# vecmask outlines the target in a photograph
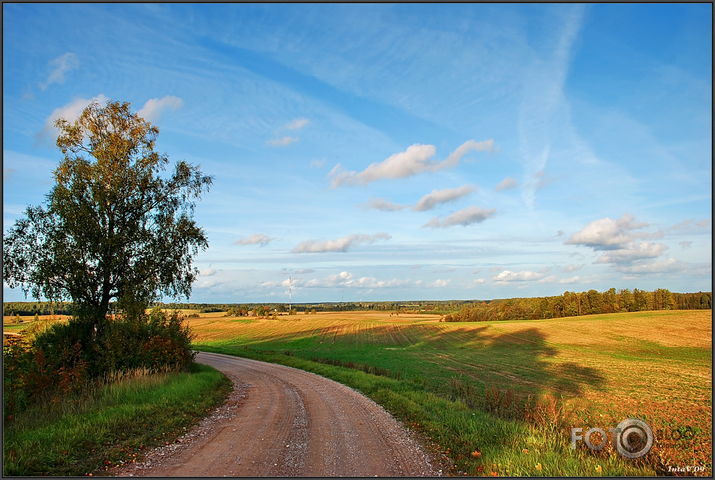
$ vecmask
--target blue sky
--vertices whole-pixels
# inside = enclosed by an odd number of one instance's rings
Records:
[[[90,100],[123,99],[160,128],[158,148],[172,159],[198,163],[216,182],[198,206],[195,216],[208,235],[210,247],[195,260],[201,271],[190,300],[198,302],[287,301],[289,282],[295,302],[412,299],[463,299],[555,295],[567,290],[664,287],[676,291],[711,290],[712,68],[711,4],[640,4],[252,5],[230,4],[196,5],[4,4],[4,71],[3,218],[6,231],[30,204],[40,204],[52,185],[52,172],[61,157],[53,142],[52,118],[74,118]],[[21,292],[3,287],[5,300],[22,300]]]

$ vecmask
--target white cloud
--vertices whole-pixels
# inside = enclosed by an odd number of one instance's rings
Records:
[[[474,187],[470,185],[463,186],[451,189],[435,190],[421,198],[415,205],[413,209],[417,211],[423,211],[431,209],[438,205],[458,199],[474,191]]]
[[[294,286],[301,288],[334,288],[338,287],[347,288],[362,288],[367,289],[400,287],[417,284],[408,280],[393,279],[389,280],[382,280],[372,277],[363,276],[356,279],[350,272],[343,271],[339,273],[331,275],[321,279],[311,279],[306,281],[298,279],[294,279]]]
[[[465,154],[471,151],[493,151],[493,140],[487,140],[480,142],[469,140],[459,147],[442,162],[430,162],[436,153],[436,147],[432,145],[414,144],[408,147],[405,151],[394,154],[381,162],[370,164],[363,172],[349,171],[343,171],[340,164],[336,165],[329,174],[332,188],[344,185],[364,185],[378,180],[403,178],[426,172],[432,172],[455,166]]]
[[[304,268],[302,269],[298,269],[292,270],[292,272],[290,273],[297,274],[297,275],[304,274],[313,273],[315,270],[308,268]]]
[[[496,191],[501,191],[515,188],[519,185],[516,179],[509,177],[505,177],[495,188]]]
[[[456,166],[464,155],[472,151],[494,151],[494,143],[492,139],[488,140],[482,141],[469,140],[461,145],[452,153],[448,156],[446,160],[440,163],[436,169],[439,169]]]
[[[361,244],[371,244],[379,240],[387,240],[392,237],[386,233],[378,233],[373,235],[359,234],[355,234],[333,240],[321,241],[315,241],[311,240],[300,243],[293,249],[293,253],[311,253],[334,252],[345,252],[354,245]]]
[[[77,57],[74,53],[68,52],[50,61],[49,65],[53,68],[46,80],[38,85],[40,89],[44,91],[51,85],[57,83],[63,83],[65,79],[65,75],[70,71],[79,67],[79,61]]]
[[[65,105],[54,110],[45,121],[43,129],[39,134],[40,138],[49,139],[53,139],[57,136],[58,132],[53,123],[58,119],[63,118],[69,122],[73,122],[77,120],[88,105],[95,102],[101,105],[105,105],[110,99],[103,94],[100,94],[96,96],[88,99],[82,98],[78,98]],[[137,113],[140,116],[149,121],[156,121],[160,116],[162,112],[168,109],[176,110],[182,106],[183,102],[180,98],[172,96],[166,96],[161,98],[155,98],[149,99]]]
[[[206,268],[208,269],[201,270],[196,280],[193,284],[194,287],[200,289],[210,289],[224,284],[226,280],[222,280],[217,277],[217,270],[210,268]]]
[[[494,209],[484,209],[475,206],[471,206],[461,210],[457,211],[442,219],[438,217],[433,218],[423,226],[433,228],[441,228],[459,225],[466,226],[475,223],[481,222],[494,215],[495,211]]]
[[[569,277],[569,278],[560,279],[554,275],[550,275],[537,280],[537,282],[542,284],[546,283],[550,283],[569,284],[576,283],[582,279],[578,276]]]
[[[569,264],[562,268],[563,271],[568,273],[576,271],[582,268],[583,268],[584,265],[582,264],[577,265],[575,264]]]
[[[634,239],[637,235],[633,235],[632,230],[641,229],[649,224],[636,222],[633,216],[627,214],[616,220],[607,217],[591,222],[581,230],[575,233],[565,242],[566,244],[583,245],[591,247],[597,250],[617,249]]]
[[[285,136],[283,137],[269,140],[267,143],[272,146],[283,147],[287,146],[291,144],[299,141],[299,138],[295,137]]]
[[[398,211],[407,208],[406,206],[400,205],[386,200],[381,198],[372,198],[367,205],[368,208],[384,211]]]
[[[69,122],[73,122],[77,120],[87,106],[91,103],[95,102],[101,105],[106,104],[110,99],[103,94],[87,99],[83,98],[78,98],[63,106],[55,109],[45,121],[43,129],[39,135],[41,138],[54,140],[58,133],[57,129],[54,126],[55,121],[59,119],[64,119]]]
[[[450,280],[440,279],[438,279],[428,285],[431,287],[436,288],[442,288],[448,286],[450,282]]]
[[[178,97],[169,95],[161,98],[152,98],[146,101],[142,108],[136,113],[141,117],[150,122],[157,122],[163,112],[169,109],[172,110],[177,110],[183,106],[183,100]]]
[[[657,262],[633,264],[634,265],[620,265],[615,268],[622,273],[635,274],[637,275],[676,272],[686,269],[686,265],[672,258],[670,258],[663,261]]]
[[[590,247],[595,251],[601,253],[596,259],[594,263],[616,265],[616,270],[626,273],[634,273],[639,269],[646,270],[657,263],[642,262],[647,259],[654,259],[662,255],[668,247],[664,244],[652,242],[638,241],[640,239],[661,238],[665,233],[661,230],[651,232],[637,231],[649,225],[648,224],[636,221],[632,215],[624,215],[620,219],[614,220],[608,217],[591,222],[580,231],[571,236],[565,243],[570,244],[584,245]]]
[[[641,259],[659,257],[667,247],[663,244],[648,242],[630,242],[623,248],[612,250],[607,250],[597,258],[596,263],[629,263]]]
[[[485,279],[481,278],[476,278],[478,279],[474,279],[472,283],[477,285],[482,284],[483,284],[487,281]]]
[[[250,245],[259,244],[260,246],[264,246],[274,239],[264,234],[253,234],[242,238],[236,241],[235,244],[240,245]]]
[[[297,118],[293,120],[285,126],[286,129],[291,130],[299,130],[303,128],[309,124],[310,120],[306,118]]]
[[[313,168],[322,168],[325,164],[325,160],[321,159],[316,159],[318,160],[313,160],[310,162],[310,166]]]
[[[498,274],[493,277],[494,282],[498,284],[504,284],[514,282],[520,282],[542,280],[546,274],[532,271],[520,271],[516,272],[505,270]]]
[[[210,268],[206,268],[208,269],[201,270],[198,274],[202,277],[208,277],[212,276],[216,274],[217,270]]]
[[[703,233],[709,230],[710,223],[710,219],[705,219],[698,221],[691,219],[686,219],[668,228],[668,230],[673,231],[679,233]]]

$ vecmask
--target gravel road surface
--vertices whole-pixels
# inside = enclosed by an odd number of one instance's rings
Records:
[[[376,403],[348,387],[317,375],[289,367],[214,353],[199,353],[196,361],[215,367],[232,379],[235,387],[227,403],[174,443],[152,450],[141,463],[128,464],[115,470],[110,474],[124,476],[306,476],[315,477],[338,476],[390,476],[394,477],[441,476],[443,459],[438,462],[421,447],[412,434]]]

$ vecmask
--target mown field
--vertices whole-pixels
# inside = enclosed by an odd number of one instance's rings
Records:
[[[310,370],[357,388],[382,404],[411,427],[436,441],[455,462],[457,471],[472,475],[637,475],[672,474],[670,467],[691,467],[690,474],[709,475],[712,471],[712,345],[711,310],[638,312],[536,320],[469,323],[441,323],[439,315],[417,314],[392,315],[388,312],[353,312],[283,315],[274,318],[226,317],[224,313],[206,313],[187,319],[195,334],[194,344],[198,349],[228,353],[282,363]],[[575,452],[569,448],[570,427],[613,427],[626,418],[642,418],[656,430],[656,445],[646,457],[635,461],[621,459],[609,445],[603,452],[591,452],[582,446]],[[32,317],[24,317],[21,325],[8,325],[15,319],[5,317],[4,331],[20,331],[32,325]]]
[[[711,392],[712,352],[711,310],[619,313],[543,320],[466,323],[442,323],[436,315],[353,312],[286,315],[275,318],[226,317],[221,313],[204,314],[188,320],[196,334],[195,347],[290,364],[329,376],[360,389],[383,404],[410,425],[438,442],[464,473],[476,475],[601,475],[668,474],[670,467],[701,467],[707,475],[712,471],[712,396]],[[568,448],[571,427],[614,427],[625,418],[642,418],[656,430],[656,445],[645,458],[634,461],[620,459],[610,446],[600,453]],[[437,403],[445,401],[441,408],[455,410],[447,415],[434,407]],[[403,396],[399,402],[388,390]]]

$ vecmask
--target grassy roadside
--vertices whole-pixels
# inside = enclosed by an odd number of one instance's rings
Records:
[[[230,382],[223,374],[208,366],[193,364],[190,372],[148,375],[130,379],[105,386],[90,398],[76,399],[50,409],[35,407],[24,412],[10,425],[6,425],[4,436],[4,475],[83,475],[100,471],[120,461],[136,457],[142,450],[173,440],[225,399],[231,388]]]
[[[454,401],[425,390],[423,383],[412,379],[397,379],[340,366],[321,363],[281,353],[262,351],[238,346],[201,344],[194,347],[200,350],[234,355],[288,365],[325,376],[360,391],[380,404],[406,424],[426,435],[449,453],[459,471],[470,475],[531,476],[590,476],[655,475],[648,467],[626,462],[615,456],[603,457],[586,456],[569,448],[556,433],[521,422],[500,418],[480,410],[470,408],[461,400]]]

